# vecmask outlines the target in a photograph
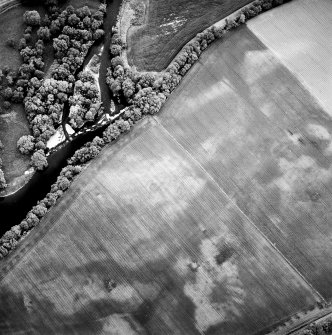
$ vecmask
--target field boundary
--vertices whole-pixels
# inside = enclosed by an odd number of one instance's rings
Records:
[[[326,305],[328,304],[324,297],[319,293],[316,289],[292,263],[287,258],[276,246],[257,226],[242,210],[228,195],[221,187],[206,169],[197,161],[195,157],[193,157],[191,153],[180,144],[176,139],[162,124],[156,116],[151,117],[156,120],[157,123],[164,132],[177,143],[177,144],[201,169],[205,172],[207,177],[214,183],[221,192],[235,207],[252,225],[256,230],[270,245],[282,258],[291,268],[308,286],[312,291],[320,300],[320,301]]]
[[[292,325],[288,325],[280,326],[276,329],[266,334],[269,335],[289,335],[293,334],[296,335],[298,331],[299,331],[309,325],[309,324],[318,322],[327,318],[331,316],[332,316],[332,306],[331,306],[324,309],[314,313],[314,315],[310,317],[308,314],[306,318],[305,318]],[[290,317],[293,317],[297,314],[294,315]]]

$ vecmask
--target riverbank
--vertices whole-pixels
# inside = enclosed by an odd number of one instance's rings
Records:
[[[106,120],[104,127],[94,130],[90,130],[84,134],[77,134],[74,140],[67,145],[63,146],[60,150],[64,150],[65,156],[61,158],[62,166],[55,167],[52,171],[58,171],[54,176],[48,169],[37,175],[45,174],[46,187],[50,187],[52,183],[51,180],[55,181],[62,167],[65,166],[66,158],[69,157],[69,153],[73,154],[73,150],[81,148],[84,143],[94,138],[91,136],[105,136],[110,141],[119,136],[119,134],[125,132],[130,129],[132,125],[142,118],[144,115],[158,112],[162,105],[162,101],[165,101],[166,96],[160,91],[158,94],[159,87],[149,88],[154,90],[156,100],[150,102],[154,103],[150,112],[149,102],[148,100],[142,105],[131,106],[122,111],[124,112],[124,120],[120,120],[112,126],[107,134],[103,134],[103,130],[108,124]],[[106,73],[107,68],[111,61],[108,51],[111,39],[112,24],[116,25],[117,15],[117,11],[111,9],[113,8],[120,9],[121,0],[112,1],[108,9],[108,13],[105,28],[106,29],[104,49],[102,53],[100,69],[101,73]],[[197,36],[197,43],[202,43],[203,50],[216,39],[220,38],[230,29],[244,23],[241,15],[232,25],[228,25],[226,30],[216,31],[212,29],[205,31]],[[102,97],[104,105],[110,105],[106,103],[112,101],[112,95],[104,79],[100,75],[99,80],[102,93]],[[248,19],[258,14],[263,11],[253,6],[250,12],[246,13]],[[44,197],[46,193],[39,192],[40,197],[37,197],[38,193],[36,191],[36,197],[28,199],[36,203]],[[182,78],[189,69],[187,66],[182,64],[181,75],[175,75]],[[55,166],[58,158],[53,161],[53,157],[59,157],[57,151],[48,158]],[[120,110],[125,106],[117,104],[114,114],[119,115]],[[166,84],[162,90],[167,90],[168,88],[172,91],[177,85],[170,87]],[[185,56],[185,62],[190,61],[191,55],[187,53]],[[206,34],[215,37],[208,39],[204,39]],[[15,222],[11,221],[11,226],[20,223],[20,221]],[[146,91],[142,90],[136,94],[140,95]],[[21,220],[25,217],[20,211]],[[196,61],[200,58],[196,54]],[[10,208],[10,199],[9,202],[7,208]],[[184,48],[189,47],[188,43]],[[142,76],[145,73],[138,73]],[[180,61],[175,59],[174,62]],[[32,208],[34,204],[29,207]],[[39,178],[36,177],[35,181]],[[25,200],[20,198],[21,201]]]
[[[13,226],[19,224],[25,217],[27,213],[37,202],[45,197],[51,186],[56,180],[62,168],[67,165],[67,159],[71,157],[75,151],[82,147],[86,142],[90,141],[96,136],[102,136],[102,132],[111,120],[106,118],[97,123],[86,132],[82,131],[78,134],[72,137],[71,141],[66,141],[49,151],[48,159],[48,167],[45,171],[33,173],[31,169],[28,174],[23,174],[26,169],[22,172],[25,179],[20,179],[20,187],[18,187],[7,194],[0,195],[0,209],[2,217],[2,223],[0,227],[0,236]],[[113,1],[108,1],[107,12],[104,22],[105,35],[103,40],[91,48],[86,58],[82,68],[90,61],[95,52],[100,52],[100,46],[105,45],[101,51],[100,62],[100,74],[98,80],[101,95],[101,99],[105,108],[109,107],[111,103],[112,95],[105,81],[105,75],[110,64],[109,49],[111,33],[111,29],[115,24],[118,11],[122,0],[115,0]],[[113,115],[117,115],[124,106],[117,104]],[[16,149],[16,141],[15,143],[15,151]]]

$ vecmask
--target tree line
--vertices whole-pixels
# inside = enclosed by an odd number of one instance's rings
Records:
[[[226,22],[225,26],[218,28],[213,26],[196,35],[194,39],[183,47],[181,51],[170,64],[164,72],[158,73],[148,72],[144,73],[138,72],[134,67],[125,66],[121,52],[125,46],[121,39],[118,28],[114,27],[112,31],[112,37],[110,49],[111,58],[111,67],[107,70],[106,81],[114,95],[124,97],[128,103],[128,107],[124,109],[120,117],[109,124],[103,133],[102,138],[96,136],[93,141],[86,143],[82,148],[78,149],[68,161],[68,166],[62,170],[56,182],[52,185],[51,190],[44,199],[38,202],[19,225],[15,226],[0,239],[0,258],[5,256],[17,245],[17,241],[28,233],[34,226],[38,225],[41,219],[69,187],[76,175],[80,173],[88,162],[97,156],[105,145],[114,141],[123,133],[130,131],[134,124],[146,115],[157,113],[168,97],[191,67],[198,59],[202,52],[214,41],[223,37],[226,32],[237,27],[256,15],[273,7],[289,1],[277,0],[256,0],[248,7],[243,10],[234,20]],[[34,155],[39,154],[40,165],[44,164],[42,160],[42,149],[37,149]],[[35,146],[35,138],[31,137],[27,143],[27,147]]]
[[[332,333],[332,318],[330,317],[322,322],[314,323],[312,323],[303,329],[297,334],[299,335],[331,335]]]

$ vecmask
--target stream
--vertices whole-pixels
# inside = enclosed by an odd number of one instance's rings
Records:
[[[51,186],[56,180],[62,168],[67,165],[67,159],[71,157],[77,149],[83,146],[86,142],[90,141],[96,136],[102,136],[102,132],[106,127],[106,125],[95,130],[84,133],[76,137],[65,145],[53,153],[48,158],[48,168],[41,172],[36,172],[27,184],[14,194],[6,197],[0,198],[0,237],[13,226],[19,224],[25,217],[27,213],[33,206],[37,204],[37,201],[43,199],[50,190]],[[110,65],[111,59],[109,55],[109,48],[111,41],[111,28],[116,24],[116,20],[119,10],[121,4],[121,0],[107,0],[107,12],[104,21],[104,25],[105,35],[103,41],[94,44],[86,57],[82,68],[86,65],[95,53],[98,53],[100,45],[104,42],[104,48],[101,57],[99,84],[100,84],[102,101],[107,113],[112,98],[112,94],[107,85],[105,79],[107,69]],[[116,107],[115,113],[118,113],[123,107],[122,103],[118,103],[114,100]]]

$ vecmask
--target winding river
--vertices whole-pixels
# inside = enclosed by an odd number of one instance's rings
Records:
[[[66,166],[67,159],[73,155],[75,151],[87,142],[91,140],[96,136],[101,136],[106,125],[93,131],[82,134],[52,154],[48,158],[48,168],[44,171],[35,173],[28,183],[22,188],[14,194],[0,199],[0,236],[13,226],[19,224],[25,217],[27,213],[39,200],[43,199],[50,190],[51,185],[55,182],[62,168]],[[116,24],[116,20],[119,10],[121,4],[121,0],[107,0],[107,13],[104,22],[105,37],[103,41],[104,47],[101,57],[100,73],[99,82],[101,90],[102,100],[105,109],[109,108],[112,97],[112,95],[105,81],[105,76],[107,69],[110,65],[109,48],[111,41],[111,28]],[[101,43],[93,45],[89,52],[83,65],[87,64],[93,55],[98,52]],[[120,104],[116,104],[116,114],[123,106]]]

